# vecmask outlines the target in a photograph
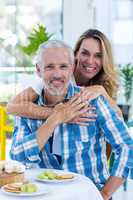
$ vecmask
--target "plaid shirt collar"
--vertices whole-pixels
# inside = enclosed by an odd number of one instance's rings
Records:
[[[64,101],[70,99],[75,95],[75,91],[74,86],[71,82],[68,87],[67,93],[65,97],[64,96]],[[45,92],[43,88],[41,95],[39,95],[39,97],[37,101],[39,105],[46,105]],[[78,87],[79,91],[80,89],[80,87]],[[77,88],[77,86],[75,87]]]

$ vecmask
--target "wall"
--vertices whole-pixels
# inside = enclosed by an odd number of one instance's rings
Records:
[[[90,0],[64,0],[63,3],[63,40],[70,44],[69,45],[73,46],[80,35],[82,33],[86,30],[94,26],[95,21],[94,14],[93,0],[89,1]]]

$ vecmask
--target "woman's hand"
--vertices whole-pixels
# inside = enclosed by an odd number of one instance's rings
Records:
[[[95,86],[90,86],[82,88],[81,92],[82,94],[83,99],[90,101],[96,98],[101,95],[103,95],[108,101],[112,107],[117,113],[119,116],[119,117],[123,118],[123,117],[122,113],[120,109],[117,105],[115,101],[110,97],[103,86],[99,85],[93,85]]]
[[[88,105],[88,111],[86,113],[82,114],[77,117],[76,117],[69,121],[69,123],[77,124],[83,126],[89,125],[88,124],[89,122],[93,122],[96,121],[97,114],[96,113],[96,108],[90,105]]]
[[[56,108],[53,109],[53,113],[52,115],[55,119],[58,124],[62,123],[66,123],[72,120],[76,117],[83,116],[81,115],[86,115],[87,117],[87,113],[89,109],[88,104],[88,102],[82,98],[81,94],[79,94],[81,93],[77,94],[73,97],[66,103],[60,103],[54,107]]]
[[[106,98],[108,98],[106,99],[110,98],[106,91],[104,87],[100,85],[93,85],[95,86],[90,86],[82,88],[81,91],[82,97],[86,100],[90,101],[96,98],[101,95],[102,95]]]

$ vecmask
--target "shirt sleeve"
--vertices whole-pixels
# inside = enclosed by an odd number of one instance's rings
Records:
[[[18,116],[17,121],[13,134],[12,143],[12,144],[10,152],[11,159],[19,161],[25,163],[38,163],[40,162],[39,153],[40,152],[37,141],[36,136],[37,133],[35,132],[31,132],[30,128],[28,125],[28,121],[24,118],[19,118]]]
[[[97,104],[98,120],[97,118],[100,128],[101,128],[106,140],[110,143],[115,154],[115,158],[111,172],[111,176],[115,176],[123,178],[127,178],[129,174],[129,170],[133,168],[133,137],[130,133],[127,127],[122,118],[120,118],[110,105],[108,101],[102,96],[101,95],[98,99]]]
[[[32,88],[38,95],[42,95],[41,94],[43,87],[43,82],[41,78],[37,77],[35,77],[35,78],[32,82],[31,80],[31,84],[28,86],[32,87]]]

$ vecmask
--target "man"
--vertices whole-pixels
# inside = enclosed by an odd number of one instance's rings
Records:
[[[80,88],[71,84],[70,81],[73,71],[73,63],[74,61],[72,51],[67,45],[59,41],[49,41],[49,42],[40,46],[38,53],[37,72],[42,79],[44,84],[44,89],[35,103],[42,105],[55,106],[51,115],[47,119],[46,121],[24,118],[19,118],[14,130],[13,141],[11,149],[11,158],[26,163],[35,163],[41,167],[63,169],[67,169],[67,170],[82,174],[90,178],[101,191],[101,195],[103,196],[104,200],[108,200],[116,190],[124,181],[128,177],[129,169],[133,167],[133,163],[131,155],[133,150],[133,141],[123,121],[111,107],[104,97],[100,96],[90,102],[97,110],[98,115],[96,120],[89,122],[88,104],[84,95],[74,94],[79,92]],[[109,173],[106,155],[106,140],[110,143],[116,156],[111,173]],[[87,126],[81,126],[78,124],[67,123],[75,117],[84,115],[88,120]],[[71,99],[66,103],[62,103],[66,99]]]

